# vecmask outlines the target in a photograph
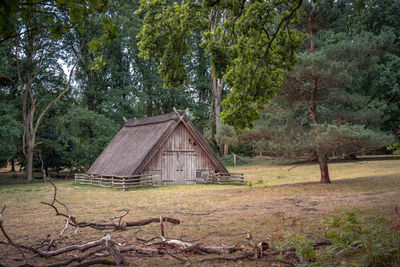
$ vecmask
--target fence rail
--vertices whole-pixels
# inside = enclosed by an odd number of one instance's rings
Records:
[[[84,184],[103,187],[114,188],[119,188],[125,190],[131,188],[146,187],[150,187],[154,185],[153,178],[153,174],[146,174],[130,176],[103,176],[95,175],[79,174],[75,174],[75,181],[79,184]],[[244,178],[243,173],[208,173],[206,176],[196,180],[196,183],[216,184],[233,185],[244,185]]]
[[[243,173],[212,173],[208,175],[207,183],[233,185],[243,185],[244,183],[244,178]]]
[[[147,174],[130,176],[103,176],[95,175],[79,174],[75,174],[75,181],[79,184],[85,184],[103,187],[115,188],[119,188],[125,190],[131,188],[146,187],[153,186],[153,178],[151,174]]]

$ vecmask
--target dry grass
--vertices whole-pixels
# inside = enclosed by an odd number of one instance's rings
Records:
[[[59,189],[59,200],[67,204],[74,215],[83,220],[97,221],[117,215],[116,209],[126,208],[131,209],[127,219],[132,220],[163,215],[181,219],[181,225],[173,226],[167,225],[166,232],[167,236],[180,238],[186,240],[194,240],[213,233],[200,242],[212,244],[233,244],[246,242],[243,233],[251,231],[255,240],[268,240],[275,245],[285,234],[294,232],[303,233],[310,232],[321,234],[320,219],[344,211],[357,209],[361,214],[376,216],[380,215],[391,216],[394,207],[400,204],[400,160],[367,160],[369,161],[346,162],[330,164],[332,185],[319,184],[319,170],[317,165],[299,166],[289,171],[294,165],[267,165],[262,161],[249,166],[232,168],[229,170],[244,173],[246,180],[251,181],[254,186],[183,185],[126,191],[85,186],[74,186],[71,181],[56,182]],[[4,186],[0,188],[0,205],[8,205],[4,215],[4,225],[9,234],[21,242],[33,244],[46,237],[47,232],[55,236],[64,226],[63,218],[55,217],[52,210],[40,203],[40,201],[50,201],[52,197],[52,187],[47,184],[34,184],[32,185]],[[136,237],[148,238],[160,234],[157,224],[143,227],[123,232],[112,233],[113,237],[122,242],[132,240]],[[99,237],[101,233],[83,229],[76,234],[70,229],[68,242],[85,241]],[[167,258],[140,260],[139,264],[155,265],[171,259]],[[0,258],[16,257],[8,254],[11,250],[0,244]],[[197,215],[212,212],[207,215]]]

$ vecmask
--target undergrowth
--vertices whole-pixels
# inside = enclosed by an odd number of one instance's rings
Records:
[[[390,222],[386,217],[372,218],[362,218],[359,214],[352,212],[347,212],[337,216],[333,216],[320,221],[324,232],[324,238],[332,241],[332,245],[324,246],[314,249],[313,242],[309,235],[287,235],[282,245],[284,247],[295,247],[297,252],[301,254],[307,262],[307,266],[400,266],[400,218],[398,217]]]

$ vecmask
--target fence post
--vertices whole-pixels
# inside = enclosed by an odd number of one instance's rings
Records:
[[[123,178],[123,184],[122,184],[124,192],[126,190],[125,185],[125,175]]]
[[[111,176],[111,188],[113,188],[114,184],[114,178],[115,177]]]

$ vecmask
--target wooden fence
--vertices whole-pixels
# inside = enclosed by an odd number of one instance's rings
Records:
[[[219,184],[234,185],[243,185],[244,183],[244,178],[243,173],[211,173],[213,174],[209,174],[209,176],[207,180],[207,183]]]
[[[75,181],[79,184],[85,184],[103,187],[115,188],[119,188],[125,190],[131,188],[146,187],[153,186],[153,178],[151,174],[147,174],[130,176],[103,176],[95,175],[79,174],[75,174]]]
[[[125,190],[131,188],[145,187],[154,186],[152,174],[146,174],[130,176],[103,176],[95,175],[79,174],[75,174],[75,181],[79,184],[84,184],[97,186],[104,187],[115,188],[119,188]],[[244,178],[243,173],[210,173],[205,177],[200,180],[196,181],[196,183],[216,184],[233,185],[244,185]]]

